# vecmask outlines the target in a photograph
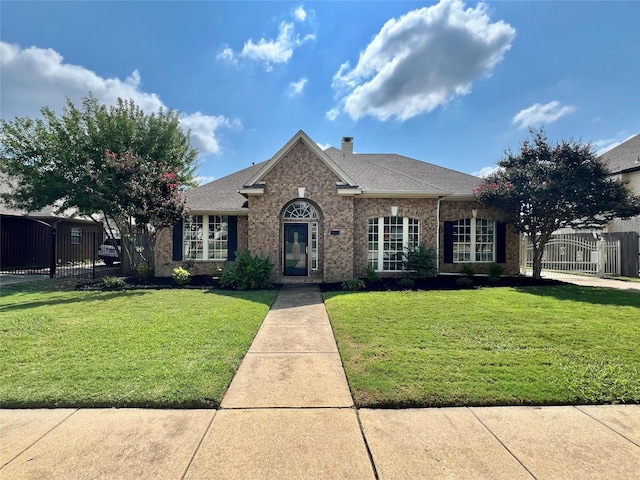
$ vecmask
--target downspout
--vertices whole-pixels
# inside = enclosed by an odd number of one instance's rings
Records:
[[[437,213],[436,236],[436,248],[437,268],[437,273],[440,274],[440,203],[444,197],[439,197],[437,204]]]

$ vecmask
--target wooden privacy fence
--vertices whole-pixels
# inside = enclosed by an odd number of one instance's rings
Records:
[[[554,235],[545,245],[542,260],[542,270],[569,273],[576,273],[596,275],[600,277],[609,276],[623,276],[623,263],[628,262],[633,265],[632,261],[635,256],[635,267],[629,264],[625,270],[628,276],[638,277],[638,269],[637,265],[638,257],[637,235],[634,255],[623,261],[621,239],[594,238],[591,234],[569,234],[565,235]],[[525,237],[522,244],[521,257],[523,272],[533,268],[533,248],[529,239]],[[631,268],[635,268],[633,275],[629,275]]]

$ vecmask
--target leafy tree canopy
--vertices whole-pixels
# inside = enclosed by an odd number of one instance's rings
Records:
[[[101,213],[107,223],[114,222],[127,242],[123,243],[131,264],[136,266],[136,234],[146,234],[148,247],[153,250],[158,230],[173,224],[184,215],[184,205],[180,193],[180,187],[194,184],[193,173],[196,167],[197,151],[191,147],[189,136],[181,130],[179,114],[172,110],[147,114],[131,100],[118,99],[116,106],[106,106],[91,95],[83,100],[82,107],[78,109],[70,100],[60,116],[45,106],[42,110],[42,118],[34,119],[23,117],[0,122],[0,170],[9,176],[15,188],[1,198],[11,206],[32,211],[55,204],[60,212],[72,207],[80,216]]]
[[[58,202],[59,209],[76,208],[79,214],[89,215],[103,211],[108,217],[113,212],[105,211],[102,195],[96,195],[95,177],[103,172],[106,150],[122,156],[130,152],[144,162],[156,162],[177,175],[177,184],[194,185],[193,177],[198,153],[190,144],[189,135],[184,133],[179,124],[179,113],[170,109],[147,114],[131,100],[118,99],[116,106],[103,105],[93,96],[83,99],[81,109],[68,100],[62,114],[58,115],[47,107],[41,108],[42,118],[18,117],[11,121],[0,120],[0,170],[10,175],[16,184],[15,191],[2,199],[11,205],[33,211]]]
[[[511,222],[532,241],[534,253],[534,276],[540,276],[543,249],[553,232],[563,227],[585,228],[603,226],[614,218],[627,218],[640,214],[640,197],[632,196],[624,183],[612,177],[590,145],[575,141],[549,142],[543,129],[530,129],[531,138],[523,141],[519,153],[507,151],[504,158],[497,162],[500,169],[485,179],[474,193],[480,202],[487,206],[498,207],[509,214]]]

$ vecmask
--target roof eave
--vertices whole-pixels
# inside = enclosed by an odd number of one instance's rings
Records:
[[[435,192],[413,191],[396,191],[374,190],[363,190],[360,196],[364,198],[436,198],[449,196],[450,194],[446,192]]]

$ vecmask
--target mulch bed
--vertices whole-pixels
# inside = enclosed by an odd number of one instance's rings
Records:
[[[399,278],[383,278],[376,282],[365,281],[367,291],[431,290],[455,290],[472,288],[509,286],[513,287],[563,285],[561,281],[546,279],[536,279],[525,276],[511,276],[501,277],[499,283],[490,283],[487,276],[473,276],[471,286],[461,286],[456,283],[460,275],[441,275],[436,277],[420,280],[414,280],[414,285],[410,288],[399,283]],[[174,288],[201,288],[220,289],[219,281],[208,275],[194,275],[188,285],[182,287],[178,287],[171,277],[157,277],[145,279],[139,279],[135,277],[125,277],[125,285],[116,289],[151,289]],[[105,287],[103,279],[97,279],[77,282],[75,289],[84,290],[113,290],[114,288]],[[324,292],[343,290],[341,281],[336,283],[320,283],[320,289]],[[282,284],[274,284],[274,288],[280,288]]]

